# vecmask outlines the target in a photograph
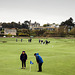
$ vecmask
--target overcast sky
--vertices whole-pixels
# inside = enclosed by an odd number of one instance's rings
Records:
[[[17,22],[19,21],[24,22],[26,20],[32,20],[32,22],[36,21],[40,23],[41,25],[45,23],[56,23],[60,24],[62,21],[66,21],[65,20],[70,18],[71,16],[75,21],[75,0],[0,0],[0,22],[10,22],[14,21]]]

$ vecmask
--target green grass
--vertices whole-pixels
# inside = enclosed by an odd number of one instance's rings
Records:
[[[38,39],[33,39],[32,43],[28,43],[27,40],[28,39],[23,39],[23,41],[21,44],[20,39],[21,38],[18,38],[18,42],[15,41],[16,38],[0,38],[0,71],[0,75],[75,75],[75,39],[57,39],[49,38],[48,40],[52,41],[51,42],[50,44],[46,45],[42,45],[38,43]],[[39,69],[38,68],[35,57],[34,58],[34,53],[37,52],[42,56],[42,57],[44,61],[43,67],[43,71],[42,73],[38,73],[35,71]],[[27,68],[25,70],[23,69],[22,71],[21,66],[20,55],[23,50],[25,50],[28,56],[27,64]],[[34,62],[34,64],[32,66],[32,70],[33,71],[29,72],[30,66],[30,60]],[[1,41],[7,41],[7,43],[2,43]]]

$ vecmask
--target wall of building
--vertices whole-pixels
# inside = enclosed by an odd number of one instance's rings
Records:
[[[44,29],[52,31],[55,30],[55,27],[45,27],[39,26],[41,27],[33,27],[32,30],[43,30]]]
[[[7,34],[16,35],[17,32],[15,28],[12,29],[6,28],[4,30],[4,35],[9,35]]]

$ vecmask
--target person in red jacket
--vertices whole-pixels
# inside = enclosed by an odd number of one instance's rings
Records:
[[[26,67],[26,65],[27,55],[24,50],[23,52],[22,50],[22,54],[20,55],[20,59],[22,62],[22,69],[25,69]]]

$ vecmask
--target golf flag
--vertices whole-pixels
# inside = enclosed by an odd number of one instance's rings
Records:
[[[30,64],[33,64],[32,60],[31,62],[30,60]]]
[[[32,60],[31,62],[30,60],[30,73],[31,71],[31,64],[33,64]]]

